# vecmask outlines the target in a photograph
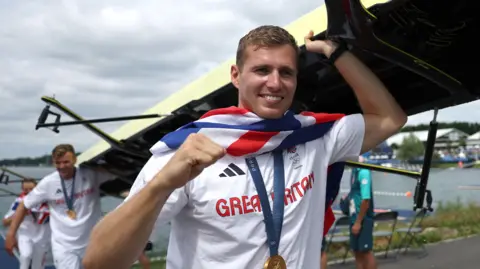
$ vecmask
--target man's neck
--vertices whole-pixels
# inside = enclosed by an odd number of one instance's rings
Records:
[[[75,174],[75,171],[69,173],[67,173],[69,174],[65,176],[65,177],[61,175],[59,176],[63,179],[61,180],[72,180]]]

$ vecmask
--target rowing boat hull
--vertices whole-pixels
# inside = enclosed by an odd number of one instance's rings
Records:
[[[475,30],[479,23],[473,7],[473,0],[457,1],[416,1],[395,0],[391,1],[363,0],[362,3],[375,18],[372,26],[376,37],[395,51],[399,51],[414,64],[430,71],[434,71],[454,85],[453,91],[401,66],[378,56],[374,51],[358,46],[352,47],[352,52],[370,67],[382,80],[405,111],[410,115],[429,110],[435,107],[443,108],[476,100],[480,92],[474,70],[461,62],[480,56],[480,50],[476,49],[474,42],[466,42],[477,34]],[[136,176],[150,155],[149,148],[167,133],[187,123],[197,119],[206,111],[216,108],[237,105],[237,92],[230,82],[229,69],[234,62],[232,58],[199,79],[194,81],[148,110],[143,114],[173,114],[165,117],[130,121],[110,135],[115,141],[122,141],[122,148],[116,148],[105,141],[101,141],[85,151],[79,156],[79,162],[103,166],[120,176],[119,179],[102,185],[102,191],[118,197],[121,192],[129,189]],[[318,56],[302,52],[297,93],[291,110],[298,111],[305,110],[348,114],[361,112],[353,92],[334,68],[326,66]],[[298,41],[303,52],[303,37],[311,28],[317,34],[317,38],[323,37],[327,28],[327,12],[325,6],[321,6],[285,27]],[[438,37],[438,32],[445,33]]]

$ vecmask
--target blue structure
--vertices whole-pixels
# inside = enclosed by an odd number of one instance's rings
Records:
[[[1,232],[0,234],[0,248],[1,246],[0,253],[0,268],[3,269],[18,269],[20,265],[18,260],[16,256],[12,257],[5,251],[4,246],[5,245],[4,236]],[[52,265],[48,265],[44,268],[47,269],[54,269],[56,268]]]
[[[393,148],[388,145],[386,141],[384,141],[376,147],[370,151],[365,153],[362,155],[365,159],[365,163],[372,164],[393,163],[397,161],[397,160],[392,159],[394,154]]]

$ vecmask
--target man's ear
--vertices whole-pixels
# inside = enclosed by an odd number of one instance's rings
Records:
[[[238,65],[232,65],[231,68],[231,81],[234,86],[235,86],[238,90],[240,82],[239,79],[240,74],[240,70],[238,66]]]

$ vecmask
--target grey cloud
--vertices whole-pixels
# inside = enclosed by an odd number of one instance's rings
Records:
[[[86,118],[91,118],[138,114],[143,112],[224,61],[234,56],[238,40],[252,28],[264,24],[285,25],[316,8],[323,3],[304,0],[245,0],[233,2],[229,0],[140,1],[110,0],[97,1],[89,0],[75,1],[71,0],[53,1],[40,1],[0,2],[3,7],[0,11],[0,73],[0,99],[2,106],[0,113],[0,158],[43,154],[49,151],[57,142],[73,142],[78,150],[84,150],[100,139],[81,126],[62,127],[60,135],[44,129],[34,131],[38,116],[44,105],[40,100],[41,95],[54,95],[62,102]],[[97,125],[109,133],[121,126],[123,122]],[[62,116],[62,120],[72,120],[66,116]]]
[[[476,122],[480,122],[480,101],[475,101],[461,105],[445,108],[439,111],[437,118],[437,121],[449,122],[458,121]],[[433,117],[433,110],[424,112],[410,117],[407,123],[409,125],[413,125],[423,123],[427,123],[431,121]]]

